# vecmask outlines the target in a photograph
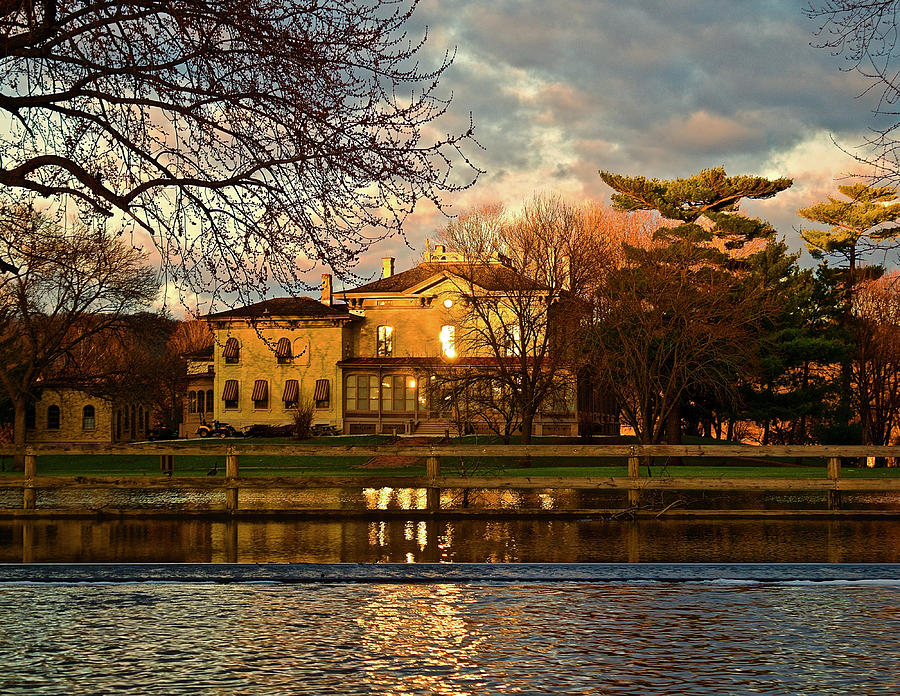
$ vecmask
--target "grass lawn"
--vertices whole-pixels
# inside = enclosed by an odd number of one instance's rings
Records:
[[[448,476],[559,477],[620,477],[626,475],[626,460],[622,457],[600,458],[570,457],[532,457],[528,467],[522,467],[518,457],[490,457],[468,458],[462,465],[456,457],[443,457],[441,472]],[[423,476],[425,472],[424,459],[405,466],[363,467],[369,457],[361,456],[272,457],[241,455],[240,470],[242,476],[286,476],[309,475],[372,476]],[[805,460],[799,465],[792,460],[767,466],[760,460],[719,459],[688,457],[678,467],[654,461],[648,475],[654,477],[791,478],[825,478],[825,460]],[[48,455],[39,457],[37,466],[38,476],[160,476],[159,456],[154,455]],[[175,456],[175,476],[205,476],[214,469],[219,477],[224,477],[225,461],[222,455]],[[377,445],[395,442],[390,436],[338,436],[318,438],[308,444],[323,445]],[[844,466],[841,475],[845,478],[900,478],[900,468],[880,468],[872,469]],[[0,456],[0,476],[21,476],[23,472],[13,472],[11,456]],[[576,438],[536,438],[534,444],[581,444]],[[298,443],[289,438],[268,438],[246,441],[269,445]],[[484,436],[468,436],[458,440],[466,444],[496,444]],[[199,446],[221,447],[221,439],[201,440],[191,442]],[[647,476],[649,468],[641,466],[641,476]]]

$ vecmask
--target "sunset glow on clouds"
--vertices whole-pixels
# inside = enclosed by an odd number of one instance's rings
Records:
[[[456,49],[456,59],[441,84],[448,95],[453,92],[452,112],[438,130],[465,129],[471,110],[482,151],[473,147],[467,153],[485,173],[473,188],[447,199],[452,213],[492,200],[514,209],[539,192],[556,193],[572,199],[608,199],[609,191],[597,176],[598,169],[661,178],[688,176],[704,168],[725,166],[727,173],[793,177],[795,186],[774,199],[746,204],[749,212],[768,218],[798,251],[796,210],[836,190],[838,177],[859,168],[832,143],[832,139],[851,149],[864,141],[875,95],[860,96],[867,84],[828,51],[809,46],[816,26],[801,13],[806,0],[748,0],[740,3],[715,0],[664,0],[623,3],[601,0],[472,0],[451,3],[423,0],[415,13],[412,36],[428,27],[427,53],[437,62],[444,51]],[[409,247],[400,238],[378,243],[360,263],[360,274],[377,274],[381,256],[396,255],[398,271],[417,262],[427,237],[434,238],[447,219],[431,207],[421,206],[405,225]]]

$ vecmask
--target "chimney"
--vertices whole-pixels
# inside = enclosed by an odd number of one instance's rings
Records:
[[[321,302],[329,306],[333,306],[332,279],[332,274],[322,274],[321,293]]]
[[[385,278],[391,277],[394,273],[394,257],[382,257],[383,267],[383,272],[382,277]]]

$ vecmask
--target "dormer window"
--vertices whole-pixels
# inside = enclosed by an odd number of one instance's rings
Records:
[[[377,329],[376,355],[379,357],[391,357],[393,352],[393,327],[389,326],[378,326]]]

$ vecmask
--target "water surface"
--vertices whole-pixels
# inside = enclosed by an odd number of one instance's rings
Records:
[[[140,580],[141,565],[125,569],[126,583],[0,581],[0,657],[0,692],[7,694],[505,694],[895,694],[900,692],[900,614],[897,567],[881,567],[871,583],[859,582],[859,567],[844,579],[839,566],[809,571],[818,580],[798,581],[805,569],[791,568],[789,580],[753,581],[715,568],[705,572],[678,565],[678,583],[649,567],[631,565],[601,581],[605,568],[581,566],[588,581],[562,581],[546,566],[527,567],[528,581],[485,579],[479,567],[455,566],[457,575],[443,581],[438,572],[428,582],[404,583],[402,574],[386,582],[278,582],[270,578],[257,583],[177,582],[177,565],[165,583]]]

